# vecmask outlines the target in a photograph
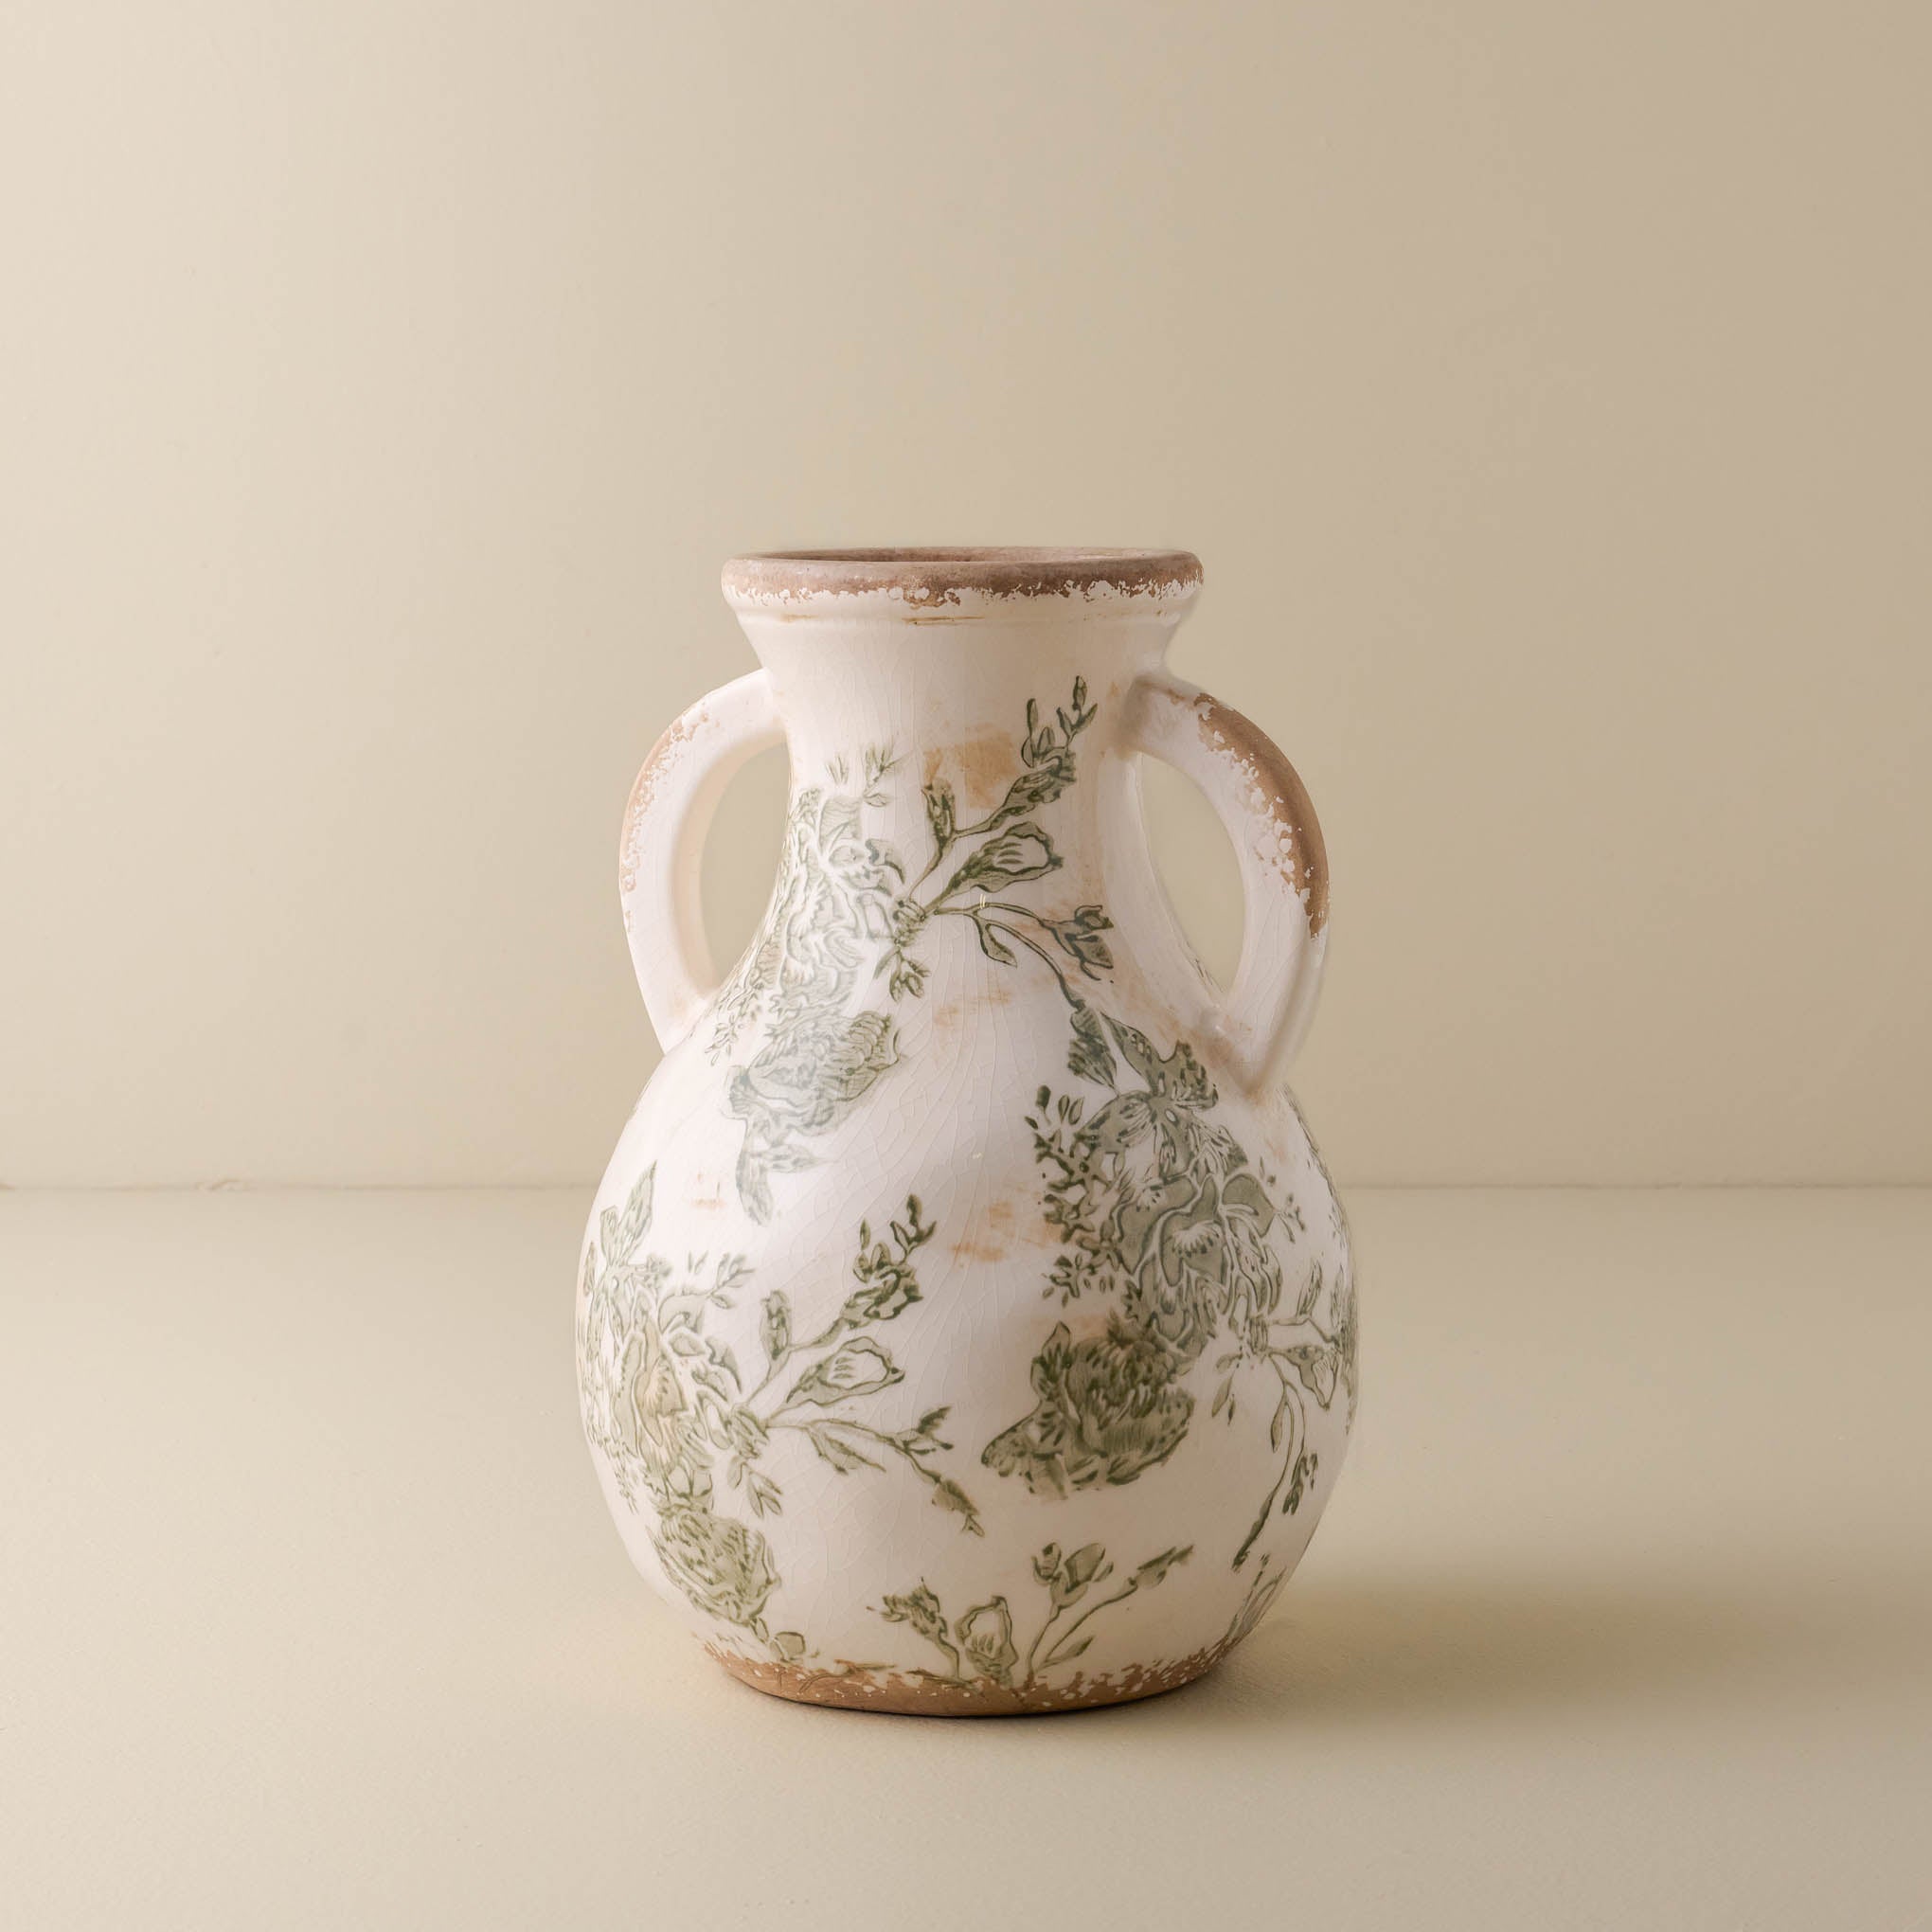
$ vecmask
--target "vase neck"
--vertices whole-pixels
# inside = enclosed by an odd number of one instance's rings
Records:
[[[1074,684],[1084,683],[1095,716],[1084,728],[1095,750],[1111,743],[1121,724],[1118,698],[1163,660],[1174,621],[1147,615],[1072,618],[1025,614],[1017,617],[963,622],[909,617],[865,621],[742,619],[771,683],[796,774],[802,777],[842,758],[853,761],[868,749],[917,761],[939,753],[957,760],[968,779],[992,778],[1028,731],[1028,707],[1034,707],[1037,731],[1071,703]]]
[[[964,897],[1055,872],[1061,885],[1089,895],[1098,891],[1101,769],[1123,742],[1129,691],[1162,663],[1171,637],[1200,588],[1200,563],[1185,551],[935,548],[763,554],[731,561],[722,584],[766,671],[791,755],[793,839],[854,840],[861,858],[926,896],[943,890],[962,866],[957,889]]]
[[[1001,621],[965,623],[883,621],[863,624],[747,621],[784,726],[791,764],[791,796],[782,855],[764,928],[768,934],[835,933],[833,977],[867,977],[872,1004],[894,1002],[933,983],[956,998],[966,975],[1032,956],[1053,973],[1065,995],[1113,964],[1108,881],[1115,857],[1134,850],[1119,812],[1132,687],[1160,664],[1171,625],[1122,620]]]

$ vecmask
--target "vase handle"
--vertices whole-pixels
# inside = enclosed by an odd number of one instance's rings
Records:
[[[1236,978],[1216,1011],[1223,1048],[1250,1090],[1263,1090],[1279,1080],[1312,1020],[1325,957],[1330,879],[1322,833],[1309,795],[1285,755],[1250,721],[1207,693],[1163,671],[1142,677],[1132,695],[1127,735],[1132,748],[1170,764],[1193,780],[1215,808],[1235,847],[1243,886],[1244,928]]]
[[[783,739],[767,675],[761,670],[726,684],[691,707],[664,732],[643,763],[630,796],[620,840],[620,903],[635,974],[653,1029],[665,1052],[685,1036],[718,989],[719,979],[703,925],[699,870],[704,834],[729,779],[751,756]]]

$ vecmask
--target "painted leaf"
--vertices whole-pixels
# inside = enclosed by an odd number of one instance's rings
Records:
[[[754,1220],[761,1224],[771,1220],[774,1208],[765,1162],[748,1136],[736,1166],[736,1181],[742,1203]]]
[[[1082,1001],[1074,1008],[1071,1020],[1073,1039],[1067,1057],[1068,1070],[1077,1078],[1108,1087],[1117,1085],[1117,1067],[1101,1023],[1093,1007]],[[1044,1108],[1046,1103],[1044,1088],[1039,1104]]]
[[[846,1436],[824,1424],[814,1424],[806,1430],[808,1439],[821,1458],[839,1474],[850,1474],[862,1468],[881,1469],[885,1466],[864,1453]]]
[[[792,1319],[789,1298],[781,1290],[774,1290],[763,1298],[760,1315],[760,1338],[768,1363],[775,1367],[791,1350]]]
[[[944,779],[926,785],[923,793],[927,817],[936,850],[942,851],[952,843],[956,819],[956,803],[951,787]]]
[[[1107,1015],[1107,1025],[1123,1056],[1152,1092],[1158,1093],[1165,1090],[1161,1058],[1148,1037],[1131,1025]]]
[[[907,1623],[921,1635],[934,1640],[944,1639],[945,1621],[941,1603],[930,1587],[922,1583],[914,1590],[901,1595],[888,1595],[881,1601],[880,1614],[888,1621]]]
[[[957,1514],[964,1519],[962,1527],[969,1534],[983,1535],[984,1530],[973,1501],[958,1485],[948,1478],[937,1477],[933,1486],[933,1501],[936,1507]]]
[[[654,1163],[644,1171],[635,1183],[627,1201],[618,1233],[622,1253],[628,1256],[651,1225],[654,1185]]]
[[[1106,1563],[1104,1546],[1091,1542],[1064,1559],[1052,1587],[1052,1600],[1057,1607],[1067,1607],[1080,1600],[1095,1582],[1102,1580],[1112,1573],[1112,1565]]]
[[[1011,965],[1016,963],[1016,956],[992,924],[982,918],[975,918],[974,921],[982,952],[996,963]]]
[[[1266,1235],[1276,1220],[1276,1208],[1257,1176],[1243,1170],[1230,1175],[1222,1189],[1222,1200],[1228,1208],[1240,1209],[1255,1216],[1260,1233]]]
[[[1192,1552],[1192,1545],[1169,1549],[1142,1564],[1135,1572],[1132,1580],[1135,1587],[1152,1587],[1159,1583],[1172,1567],[1187,1561]]]
[[[1337,1383],[1338,1366],[1333,1350],[1311,1344],[1300,1344],[1284,1351],[1304,1386],[1326,1407],[1332,1403]]]

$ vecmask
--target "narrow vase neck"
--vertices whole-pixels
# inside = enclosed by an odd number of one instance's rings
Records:
[[[848,620],[745,616],[741,618],[771,682],[791,753],[796,783],[810,783],[826,766],[879,753],[920,768],[942,756],[968,784],[1002,782],[1011,774],[1032,705],[1038,726],[1053,724],[1081,683],[1094,715],[1083,730],[1083,744],[1094,753],[1111,748],[1120,728],[1124,695],[1137,679],[1161,665],[1176,617],[1147,611],[1072,617],[1023,609],[1014,615],[966,620],[909,617]]]

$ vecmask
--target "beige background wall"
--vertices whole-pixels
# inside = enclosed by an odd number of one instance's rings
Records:
[[[1338,884],[1330,992],[1298,1083],[1340,1171],[1355,1180],[1932,1180],[1932,676],[1927,661],[1932,9],[1906,4],[787,5],[14,4],[0,9],[0,1181],[582,1181],[597,1172],[653,1055],[614,910],[616,821],[635,762],[669,715],[750,661],[714,587],[731,550],[811,541],[1181,542],[1207,560],[1209,593],[1175,660],[1284,742],[1323,808]],[[716,918],[742,934],[765,886],[778,775],[769,765],[733,798],[713,859]],[[1190,882],[1189,912],[1219,958],[1232,946],[1226,872]],[[1164,787],[1169,832],[1198,807]]]

